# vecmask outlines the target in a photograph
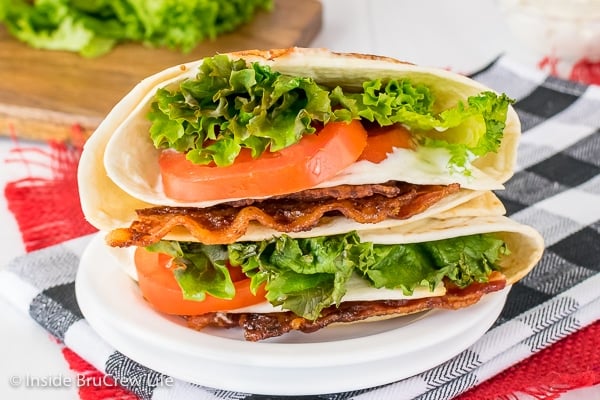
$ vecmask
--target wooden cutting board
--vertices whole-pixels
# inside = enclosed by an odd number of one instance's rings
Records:
[[[15,134],[19,137],[38,140],[64,140],[69,138],[74,126],[78,126],[86,136],[90,134],[115,104],[140,80],[167,67],[194,60],[220,52],[250,49],[269,49],[296,46],[308,46],[321,28],[322,18],[322,7],[319,0],[275,0],[272,12],[260,12],[251,22],[232,33],[220,36],[213,41],[205,41],[189,54],[163,49],[151,49],[138,44],[124,44],[117,47],[109,54],[96,59],[85,59],[76,54],[66,52],[35,50],[9,36],[5,29],[0,26],[0,135]]]

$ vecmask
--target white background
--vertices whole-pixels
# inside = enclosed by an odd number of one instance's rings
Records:
[[[338,51],[360,52],[384,55],[419,64],[448,68],[456,72],[467,73],[475,71],[491,62],[502,52],[513,51],[517,54],[520,47],[508,32],[501,11],[494,0],[456,0],[452,1],[434,0],[407,1],[393,0],[323,0],[324,16],[322,31],[313,43],[314,47],[325,47]],[[0,399],[78,399],[75,388],[51,389],[40,390],[11,388],[8,381],[11,376],[29,376],[40,377],[57,376],[74,377],[60,353],[61,349],[44,330],[0,298],[0,311],[3,317],[0,331]],[[14,257],[23,254],[24,250],[15,221],[7,209],[4,196],[0,196],[0,266],[4,266]],[[4,187],[7,182],[23,177],[26,172],[4,162],[9,156],[9,151],[15,144],[9,139],[0,137],[0,187]],[[560,399],[600,399],[600,387],[571,392]],[[20,142],[21,147],[32,143]],[[46,171],[32,171],[37,174]]]

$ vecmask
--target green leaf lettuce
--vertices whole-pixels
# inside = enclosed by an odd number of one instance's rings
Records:
[[[472,159],[498,150],[503,134],[508,107],[512,101],[506,95],[484,92],[439,113],[434,113],[435,99],[430,89],[425,85],[412,83],[408,80],[366,81],[359,92],[346,92],[340,87],[329,88],[318,84],[311,78],[285,75],[257,63],[247,64],[243,59],[232,60],[224,54],[204,59],[195,78],[184,80],[176,90],[158,89],[148,117],[151,122],[150,136],[156,148],[170,148],[187,154],[188,161],[198,164],[232,165],[242,148],[249,148],[255,158],[266,151],[275,152],[297,143],[303,136],[315,133],[315,126],[337,121],[347,122],[357,119],[383,126],[401,124],[409,128],[420,147],[445,148],[451,153],[449,168],[468,174],[469,163]]]
[[[474,282],[486,282],[490,273],[497,268],[497,264],[501,257],[509,253],[504,242],[491,234],[481,234],[414,244],[383,245],[360,241],[356,232],[348,234],[304,239],[293,239],[286,235],[266,241],[233,243],[227,246],[161,241],[149,250],[163,252],[175,258],[175,275],[187,299],[202,300],[206,294],[223,298],[233,298],[234,288],[225,265],[227,261],[234,267],[239,267],[250,279],[253,290],[264,283],[267,291],[266,299],[272,304],[309,319],[316,319],[324,308],[342,302],[346,293],[346,284],[353,275],[364,278],[372,287],[400,290],[410,296],[417,287],[428,287],[432,292],[442,280],[447,279],[459,287],[463,288]]]
[[[85,57],[96,57],[108,52],[118,43],[128,41],[140,42],[153,47],[165,47],[188,52],[203,40],[212,39],[223,33],[231,31],[252,18],[259,9],[271,10],[273,4],[272,0],[59,0],[37,0],[32,2],[23,0],[0,0],[0,22],[4,23],[11,34],[34,48],[74,51]]]

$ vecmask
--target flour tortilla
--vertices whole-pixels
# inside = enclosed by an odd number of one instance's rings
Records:
[[[127,226],[136,218],[135,210],[160,205],[185,206],[208,206],[215,203],[179,203],[165,197],[161,190],[157,162],[158,152],[151,143],[148,131],[150,124],[146,117],[153,96],[158,88],[172,86],[185,79],[195,75],[202,60],[167,69],[142,81],[114,107],[85,145],[80,163],[78,176],[81,201],[84,214],[92,225],[104,231]],[[346,89],[359,87],[363,81],[379,78],[383,80],[409,78],[412,82],[427,84],[434,94],[441,109],[451,107],[470,96],[490,89],[466,77],[443,70],[417,66],[388,58],[356,54],[341,54],[322,49],[291,48],[283,50],[228,53],[231,58],[243,58],[250,62],[257,62],[269,65],[274,70],[288,74],[308,76],[323,84],[341,86]],[[513,109],[509,108],[504,138],[498,152],[486,155],[474,162],[475,169],[470,190],[465,189],[433,206],[425,213],[415,218],[422,218],[451,209],[476,197],[486,190],[501,189],[503,184],[512,174],[520,131],[519,119]],[[416,184],[441,184],[436,175],[416,172]],[[410,181],[398,173],[396,180]],[[378,171],[389,171],[382,164]],[[342,181],[353,178],[344,175]],[[339,184],[334,178],[329,184]],[[338,221],[329,221],[329,225],[335,225]],[[362,174],[371,177],[377,174]]]

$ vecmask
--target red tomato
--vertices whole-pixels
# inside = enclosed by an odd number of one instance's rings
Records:
[[[234,298],[230,300],[216,298],[207,294],[204,301],[185,300],[171,269],[166,267],[172,258],[165,254],[150,252],[140,246],[136,250],[134,258],[138,277],[139,286],[143,296],[156,310],[169,314],[180,315],[198,315],[218,311],[225,311],[260,303],[265,301],[264,285],[260,287],[256,296],[250,292],[250,278],[234,281],[241,276],[232,274],[236,293]],[[239,270],[239,268],[232,268],[232,270]]]
[[[197,165],[188,161],[183,153],[171,151],[162,151],[159,162],[165,194],[172,199],[183,201],[203,201],[233,198],[263,197],[291,193],[310,188],[332,177],[340,171],[355,162],[365,148],[367,140],[367,133],[359,121],[353,121],[348,124],[341,122],[330,123],[314,134],[305,136],[296,144],[274,153],[265,152],[258,159],[252,159],[249,149],[244,149],[232,165],[225,167],[219,167],[211,165]]]
[[[412,140],[410,132],[400,124],[392,125],[391,126],[369,129],[369,135],[367,139],[367,144],[359,158],[359,160],[367,160],[376,163],[383,161],[389,153],[393,152],[393,148],[414,148],[414,144]]]

